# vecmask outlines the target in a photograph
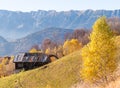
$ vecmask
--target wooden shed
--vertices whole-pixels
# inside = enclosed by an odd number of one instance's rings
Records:
[[[42,53],[18,53],[20,54],[16,55],[13,62],[15,63],[15,69],[25,69],[26,70],[31,69],[42,66],[51,62],[50,56],[51,57],[56,57],[54,58],[58,59],[58,57],[54,55],[49,55]]]

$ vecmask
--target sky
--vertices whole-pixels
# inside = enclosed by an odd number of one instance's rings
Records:
[[[30,11],[45,10],[54,10],[61,11],[76,10],[84,10],[89,9],[98,10],[102,9],[107,10],[111,10],[120,9],[120,0],[0,0],[0,10],[5,10],[20,11],[26,12]]]

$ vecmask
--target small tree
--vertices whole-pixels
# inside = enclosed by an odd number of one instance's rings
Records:
[[[117,67],[115,53],[116,55],[116,49],[115,45],[114,40],[113,41],[114,36],[111,30],[106,21],[106,18],[104,17],[102,17],[98,19],[93,26],[93,30],[90,36],[90,40],[89,44],[86,45],[82,50],[82,57],[83,63],[81,73],[82,78],[87,81],[93,82],[99,80],[99,79],[103,79],[107,81],[107,76],[112,74],[115,71],[116,67]]]
[[[64,56],[63,51],[63,46],[61,45],[59,45],[56,52],[56,55],[60,58]]]
[[[63,47],[63,51],[64,55],[67,55],[75,51],[80,49],[82,46],[81,42],[80,44],[79,41],[76,39],[72,39],[70,40],[66,40],[64,43]]]
[[[48,54],[52,53],[51,52],[49,47],[48,49],[46,49],[45,53]]]
[[[38,50],[34,48],[32,48],[32,49],[28,51],[31,53],[41,53],[43,51],[39,50]]]

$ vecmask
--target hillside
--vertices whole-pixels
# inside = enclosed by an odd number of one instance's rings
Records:
[[[91,28],[95,20],[99,17],[104,15],[105,16],[108,18],[111,17],[120,17],[120,10],[86,10],[76,11],[78,10],[64,11],[57,12],[54,10],[47,11],[41,10],[37,11],[25,12],[14,11],[0,10],[0,35],[6,38],[11,39],[15,39],[27,36],[27,35],[41,30],[46,28],[55,27],[68,29],[85,28]]]
[[[48,38],[54,40],[52,41],[56,41],[63,42],[64,38],[64,36],[66,33],[70,33],[74,31],[71,29],[54,28],[46,28],[46,29],[33,33],[23,38],[19,39],[16,40],[16,41],[4,43],[0,46],[0,55],[2,56],[7,55],[16,54],[20,52],[27,52],[33,45],[38,44],[40,45],[44,39]]]
[[[15,74],[11,76],[3,78],[0,79],[0,88],[67,88],[71,87],[71,86],[79,81],[80,81],[79,73],[81,60],[80,51],[76,51],[78,52],[75,52],[58,60],[47,65],[36,69],[24,72],[18,73],[20,74]]]

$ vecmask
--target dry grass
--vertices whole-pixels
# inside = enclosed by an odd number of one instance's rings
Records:
[[[106,85],[105,86],[104,88],[120,88],[120,65],[119,65],[117,70],[113,76],[113,80]]]
[[[120,88],[120,64],[117,69],[113,75],[108,77],[108,81],[106,82],[102,82],[95,84],[91,84],[83,82],[79,82],[79,83],[73,85],[71,88]]]
[[[118,78],[114,81],[112,81],[107,84],[103,83],[103,84],[98,86],[96,85],[89,84],[83,83],[79,83],[71,87],[72,88],[120,88],[120,77]]]
[[[18,74],[16,74],[3,78],[0,79],[0,88],[120,88],[120,65],[118,68],[115,74],[108,78],[111,79],[107,84],[105,83],[104,82],[97,85],[93,85],[86,83],[82,82],[80,78],[80,73],[79,73],[81,66],[80,67],[81,61],[80,51],[76,51],[78,52],[75,52],[58,60],[51,63],[47,65],[33,70],[22,72]]]
[[[75,52],[58,60],[51,63],[47,65],[33,70],[22,72],[18,74],[14,74],[14,75],[3,78],[0,79],[0,88],[67,88],[72,87],[70,86],[78,82],[80,79],[79,73],[80,69],[81,60],[80,51],[77,52]]]
[[[120,88],[120,78],[116,80],[111,82],[107,85],[105,85],[107,86],[103,88]]]

